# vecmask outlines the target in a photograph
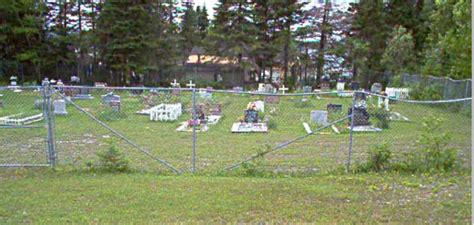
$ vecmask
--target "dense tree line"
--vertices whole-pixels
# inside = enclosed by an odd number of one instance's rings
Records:
[[[145,83],[151,85],[165,84],[181,72],[189,55],[198,48],[200,54],[219,56],[235,63],[249,82],[271,82],[267,79],[278,73],[286,85],[309,84],[318,85],[324,77],[337,78],[348,73],[367,87],[374,82],[383,82],[390,76],[409,73],[452,77],[458,79],[471,77],[471,0],[408,0],[361,0],[351,4],[348,9],[333,5],[330,1],[310,7],[305,2],[294,0],[220,0],[214,7],[215,13],[211,21],[205,6],[196,6],[190,1],[178,2],[174,0],[118,0],[74,1],[0,0],[0,79],[6,82],[11,75],[19,76],[22,81],[38,82],[44,77],[67,79],[72,75],[77,75],[87,84],[99,79],[117,85],[134,85],[136,75],[141,74]]]

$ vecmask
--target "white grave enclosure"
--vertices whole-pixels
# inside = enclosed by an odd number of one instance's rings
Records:
[[[31,116],[22,118],[17,118],[22,115],[20,114],[12,115],[4,117],[0,117],[0,125],[15,126],[19,126],[26,125],[43,120],[43,115],[42,113]]]
[[[408,99],[409,95],[409,88],[391,88],[387,87],[385,91],[387,95],[389,98],[398,99]]]
[[[149,112],[151,121],[174,121],[178,119],[182,114],[182,107],[181,103],[176,103],[178,104],[161,104],[152,108]]]

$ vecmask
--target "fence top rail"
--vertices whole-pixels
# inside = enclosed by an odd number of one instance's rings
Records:
[[[399,99],[382,95],[375,93],[363,91],[356,91],[354,92],[361,93],[362,93],[373,96],[387,98],[394,101],[409,103],[426,104],[436,104],[451,103],[464,102],[468,101],[472,101],[472,97],[466,98],[455,99],[441,100],[417,100]]]
[[[326,91],[306,93],[264,93],[252,91],[221,90],[214,89],[198,88],[183,88],[161,87],[118,87],[108,86],[104,87],[88,86],[84,86],[52,85],[53,88],[70,88],[91,89],[114,90],[137,90],[160,91],[170,91],[174,90],[185,91],[193,91],[206,90],[207,92],[218,93],[241,94],[253,95],[266,96],[314,96],[336,94],[345,94],[362,93],[374,96],[387,98],[394,101],[410,103],[429,104],[454,103],[459,102],[472,101],[472,97],[455,99],[439,100],[417,100],[399,99],[391,97],[385,96],[379,94],[366,91]],[[35,89],[42,88],[42,86],[16,86],[20,89]],[[11,87],[0,86],[0,90],[5,90],[12,89]]]
[[[431,79],[442,80],[449,80],[453,82],[470,82],[473,80],[471,79],[467,79],[457,80],[453,79],[450,77],[440,77],[429,75],[410,74],[403,74],[403,76],[414,77],[426,77]]]

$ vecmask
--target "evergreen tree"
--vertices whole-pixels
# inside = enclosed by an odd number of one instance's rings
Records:
[[[353,68],[353,78],[361,81],[364,88],[369,88],[371,83],[382,80],[384,73],[384,69],[381,63],[382,56],[384,52],[390,26],[385,23],[386,14],[385,5],[382,0],[360,0],[360,2],[353,5],[351,10],[355,10],[355,16],[352,24],[351,39],[348,43],[351,44],[353,64],[356,68]],[[358,76],[362,74],[362,78]]]
[[[131,3],[117,0],[110,0],[105,3],[103,10],[98,20],[97,27],[97,31],[101,45],[101,55],[107,67],[111,70],[112,74],[111,81],[116,84],[121,85],[128,84],[131,72],[142,72],[144,68],[144,52],[148,49],[147,34],[148,25],[150,24],[148,15],[146,10],[146,6],[143,2],[137,1]]]
[[[388,42],[385,51],[383,55],[382,63],[388,71],[395,75],[398,75],[405,72],[412,72],[415,66],[415,54],[414,41],[412,36],[405,27],[401,26],[393,29],[395,30],[390,34],[391,38]]]
[[[16,75],[21,77],[18,70],[20,68],[25,68],[24,77],[22,81],[31,80],[41,80],[41,69],[44,62],[44,57],[46,53],[45,49],[44,38],[45,34],[43,29],[45,21],[41,17],[40,12],[44,10],[44,5],[40,3],[35,4],[34,0],[0,0],[0,33],[0,76],[3,80],[7,81],[11,75]],[[28,72],[31,72],[31,75],[36,75],[36,77],[30,76]],[[26,70],[32,66],[32,71]]]

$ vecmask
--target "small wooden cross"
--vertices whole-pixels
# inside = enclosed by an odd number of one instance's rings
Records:
[[[188,85],[187,83],[186,86],[188,86],[189,88],[193,88],[197,85],[195,84],[193,84],[191,79]]]
[[[179,87],[180,83],[177,83],[176,79],[173,79],[175,80],[171,83],[169,83],[173,86],[171,87]]]
[[[281,90],[284,95],[285,93],[285,91],[290,90],[284,86],[286,85],[283,85],[279,88],[280,92]]]

